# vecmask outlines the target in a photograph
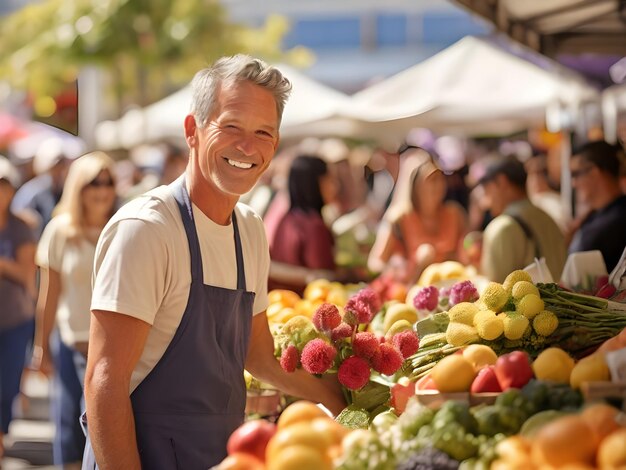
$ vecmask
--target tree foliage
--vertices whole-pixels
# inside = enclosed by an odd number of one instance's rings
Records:
[[[47,0],[28,6],[5,18],[0,24],[0,77],[16,88],[25,89],[35,96],[54,95],[76,79],[81,68],[86,65],[96,65],[107,71],[112,89],[119,99],[145,104],[161,97],[167,87],[188,81],[195,71],[223,55],[245,52],[271,60],[308,59],[304,50],[281,51],[281,40],[289,28],[285,19],[271,16],[262,27],[255,29],[230,22],[224,9],[217,0]]]

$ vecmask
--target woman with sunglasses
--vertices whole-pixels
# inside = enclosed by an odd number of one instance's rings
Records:
[[[55,464],[67,469],[79,468],[84,446],[84,437],[79,424],[90,321],[91,279],[96,245],[99,235],[116,208],[116,194],[113,173],[114,161],[104,152],[92,152],[77,159],[70,167],[61,199],[50,222],[45,228],[37,249],[36,261],[40,268],[40,291],[37,307],[35,341],[33,356],[34,367],[47,374],[52,371],[51,363],[50,338],[56,322],[60,338],[58,351],[54,351],[55,366],[54,373],[55,390],[52,401],[56,430],[53,452]],[[73,361],[62,360],[69,354]]]

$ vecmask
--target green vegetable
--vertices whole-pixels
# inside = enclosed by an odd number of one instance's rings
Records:
[[[483,435],[491,437],[500,434],[511,435],[517,433],[527,418],[527,414],[523,410],[512,408],[505,408],[501,406],[493,405],[491,406],[485,406],[474,410],[474,415],[477,422],[478,432]]]
[[[435,429],[431,437],[432,442],[434,447],[444,452],[454,459],[460,461],[476,456],[478,447],[474,440],[474,436],[466,432],[464,428],[460,424],[452,422],[441,428]]]
[[[359,408],[361,408],[371,413],[375,411],[380,406],[389,402],[391,396],[390,387],[371,381],[362,388],[356,391],[351,391],[352,399],[352,404]]]
[[[531,439],[538,432],[541,427],[557,418],[561,417],[567,414],[566,412],[555,410],[547,410],[538,413],[530,417],[523,425],[520,430],[520,434],[524,437]]]
[[[527,412],[521,409],[514,408],[510,408],[505,411],[501,411],[500,422],[503,429],[502,434],[512,435],[518,433],[524,423],[529,415]]]
[[[484,460],[479,458],[471,458],[461,462],[459,466],[459,470],[489,470],[490,466],[490,462]]]
[[[550,390],[548,409],[553,409],[571,411],[576,411],[582,406],[584,399],[581,392],[573,389],[567,385],[563,385],[559,386],[553,386]]]
[[[486,406],[474,411],[474,415],[477,422],[477,429],[479,434],[486,436],[495,436],[496,434],[504,432],[500,419],[500,415],[502,412],[501,408],[493,406]]]
[[[546,382],[539,380],[533,379],[522,388],[522,393],[533,405],[536,411],[546,410],[549,406],[550,394],[550,387]]]
[[[436,413],[431,409],[421,404],[417,400],[413,399],[408,402],[405,412],[398,418],[398,425],[404,439],[409,439],[416,436],[421,428],[431,423]]]
[[[618,334],[626,325],[626,318],[622,305],[612,303],[605,299],[569,292],[560,288],[555,284],[536,284],[545,303],[545,309],[551,311],[557,315],[559,322],[557,329],[547,338],[552,345],[557,345],[575,357],[582,356],[588,349],[592,349],[606,340]]]
[[[445,333],[449,322],[449,318],[447,312],[438,312],[440,313],[431,314],[427,317],[417,322],[415,328],[418,335],[420,339],[427,335],[435,333]]]
[[[475,418],[470,412],[468,404],[460,401],[449,400],[442,405],[435,415],[432,424],[434,429],[439,429],[447,427],[451,423],[455,423],[461,426],[465,432],[474,433],[477,428],[477,423]]]
[[[335,419],[336,421],[346,427],[353,429],[368,429],[370,422],[370,416],[367,411],[354,405],[348,405]]]

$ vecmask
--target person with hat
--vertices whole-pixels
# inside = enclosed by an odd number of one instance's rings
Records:
[[[35,233],[37,237],[41,236],[44,228],[51,219],[53,210],[60,200],[70,160],[74,158],[79,154],[71,154],[70,146],[65,144],[61,137],[51,137],[40,143],[35,154],[33,162],[33,168],[36,176],[22,185],[16,193],[11,207],[14,213],[23,214],[30,219],[34,219]]]
[[[486,227],[483,234],[480,272],[492,281],[503,282],[508,274],[517,269],[522,269],[532,263],[535,258],[544,258],[554,280],[559,278],[566,260],[566,247],[563,234],[550,216],[530,202],[526,190],[527,175],[523,163],[513,156],[494,159],[487,164],[484,174],[477,183],[484,189],[484,203],[494,218]]]
[[[622,193],[619,180],[620,166],[620,153],[623,159],[623,150],[617,145],[611,145],[603,141],[596,141],[585,144],[571,159],[571,169],[572,185],[576,192],[578,201],[588,206],[591,211],[583,220],[578,230],[574,233],[573,238],[569,246],[569,253],[593,250],[601,250],[608,272],[610,273],[617,264],[626,245],[626,196]]]
[[[22,373],[24,366],[28,344],[32,338],[33,332],[35,277],[35,251],[36,247],[32,232],[26,223],[13,214],[10,210],[11,201],[19,184],[19,178],[15,169],[4,157],[0,156],[0,297],[2,304],[0,311],[0,461],[4,453],[3,437],[8,431],[12,416],[12,404],[19,392]]]

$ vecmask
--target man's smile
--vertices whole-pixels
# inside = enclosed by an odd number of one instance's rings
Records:
[[[235,160],[233,160],[228,158],[226,159],[228,163],[228,164],[234,167],[242,169],[250,169],[253,165],[254,164],[246,162],[242,162]]]

